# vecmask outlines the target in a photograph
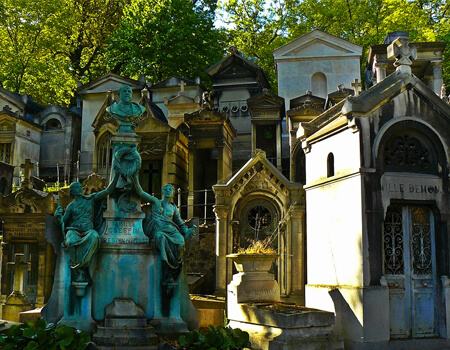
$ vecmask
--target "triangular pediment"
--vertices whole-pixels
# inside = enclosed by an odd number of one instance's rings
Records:
[[[239,64],[234,63],[220,71],[216,74],[216,78],[222,79],[227,78],[232,78],[232,79],[248,77],[255,77],[256,73],[255,74],[255,70],[251,70],[246,68]]]
[[[196,102],[195,101],[195,100],[181,93],[176,96],[168,100],[168,105],[191,104]]]
[[[117,92],[121,86],[125,84],[131,86],[132,90],[141,89],[145,86],[143,83],[136,80],[130,79],[113,73],[109,73],[92,81],[78,88],[78,93],[81,95],[85,94],[100,93],[105,93],[109,91]]]
[[[168,124],[161,121],[149,115],[150,114],[146,111],[139,119],[135,132],[139,134],[142,133],[164,132],[168,132],[171,128]]]
[[[0,112],[0,132],[14,132],[15,130],[16,119],[15,118]]]
[[[300,59],[305,58],[315,58],[357,56],[361,56],[362,52],[362,47],[348,41],[318,30],[315,30],[273,51],[275,60],[279,59],[296,58]]]
[[[261,150],[256,150],[254,157],[247,162],[226,184],[220,184],[213,186],[215,192],[220,191],[226,191],[228,196],[232,196],[236,193],[244,194],[256,191],[269,192],[275,196],[288,196],[294,184],[291,184],[284,176],[271,162],[266,159],[266,153]]]

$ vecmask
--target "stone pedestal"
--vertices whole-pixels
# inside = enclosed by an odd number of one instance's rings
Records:
[[[160,335],[165,335],[175,337],[181,334],[188,332],[188,324],[182,319],[181,310],[181,303],[182,291],[180,287],[182,278],[182,273],[176,282],[167,286],[161,284],[161,276],[160,272],[162,268],[162,264],[161,260],[158,256],[155,262],[155,269],[157,272],[154,277],[154,285],[155,289],[154,302],[155,307],[153,319],[151,321],[151,325],[155,328],[155,332]],[[168,295],[167,288],[173,288],[173,292]]]
[[[92,317],[91,309],[92,305],[92,286],[85,283],[80,286],[79,284],[71,282],[70,256],[63,250],[61,250],[62,254],[61,259],[62,263],[61,267],[64,277],[63,281],[64,289],[64,302],[63,317],[59,320],[58,324],[68,325],[84,332],[91,333],[95,330],[96,324]]]
[[[5,302],[2,306],[2,318],[10,321],[19,322],[19,313],[33,309],[33,307],[29,301],[26,295],[21,293],[17,293],[13,292],[7,298]]]
[[[153,332],[153,328],[147,325],[146,315],[142,309],[136,305],[134,301],[130,299],[123,299],[115,298],[113,302],[105,307],[105,312],[104,327],[98,327],[97,333],[94,335],[93,340],[98,345],[116,346],[121,348],[133,346],[145,346],[156,345],[158,339]]]
[[[232,280],[227,289],[227,295],[228,305],[236,305],[239,303],[258,302],[262,301],[267,302],[276,302],[280,301],[280,288],[278,283],[274,278],[274,274],[267,272],[270,270],[272,263],[278,256],[278,254],[230,254],[226,256],[232,259],[239,273],[234,275]]]
[[[93,308],[93,316],[95,320],[102,320],[104,317],[105,308],[108,304],[112,303],[115,298],[127,298],[133,300],[143,311],[148,319],[153,318],[154,312],[154,284],[155,265],[153,252],[148,244],[114,243],[117,241],[103,241],[103,236],[101,245],[97,253],[97,257],[93,269],[93,289],[94,293]]]
[[[268,272],[273,261],[277,258],[279,254],[231,254],[227,256],[232,259],[238,272],[228,286],[227,307],[227,315],[231,328],[239,328],[249,333],[253,349],[260,350],[343,350],[343,341],[335,337],[331,331],[334,324],[334,313],[292,305],[280,303],[280,288],[273,275]]]

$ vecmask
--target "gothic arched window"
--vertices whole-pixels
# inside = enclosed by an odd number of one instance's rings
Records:
[[[106,169],[110,167],[112,162],[112,155],[111,134],[108,132],[104,132],[106,133],[102,134],[97,143],[97,170],[99,173],[102,169]]]

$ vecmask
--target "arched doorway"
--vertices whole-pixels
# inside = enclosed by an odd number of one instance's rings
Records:
[[[378,149],[377,162],[383,174],[381,178],[384,215],[382,230],[382,268],[389,294],[390,337],[394,339],[435,337],[440,335],[440,326],[444,321],[440,276],[448,274],[448,268],[445,262],[448,258],[448,252],[439,248],[446,240],[443,234],[439,235],[443,226],[439,219],[440,209],[448,199],[445,189],[445,174],[446,160],[445,153],[439,138],[431,129],[421,122],[409,120],[404,120],[394,124],[385,132]]]

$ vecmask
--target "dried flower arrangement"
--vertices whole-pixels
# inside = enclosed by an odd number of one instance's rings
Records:
[[[278,254],[277,250],[272,247],[273,242],[274,242],[278,235],[278,233],[282,227],[286,228],[286,219],[296,204],[296,201],[290,205],[288,210],[283,217],[279,222],[277,226],[273,232],[263,240],[259,240],[258,238],[254,239],[248,239],[249,246],[245,248],[238,248],[237,253],[240,254]]]

